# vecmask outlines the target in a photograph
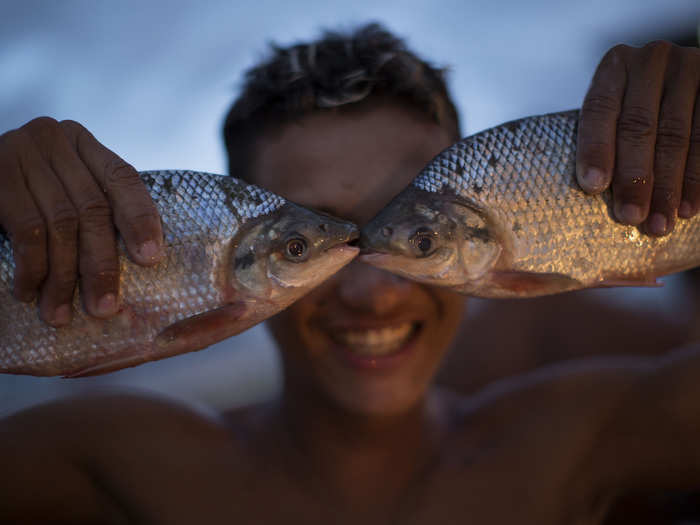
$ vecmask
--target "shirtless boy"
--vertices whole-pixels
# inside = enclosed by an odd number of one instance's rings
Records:
[[[433,376],[458,327],[465,301],[460,295],[401,279],[356,261],[268,322],[284,361],[284,393],[277,401],[208,418],[171,402],[128,395],[106,395],[53,402],[18,413],[0,423],[0,523],[283,524],[601,523],[616,495],[635,489],[693,488],[700,485],[700,347],[682,350],[663,358],[602,358],[549,368],[494,385],[466,398],[430,386]],[[363,224],[389,202],[435,154],[458,139],[458,119],[441,76],[380,27],[369,26],[349,35],[326,35],[322,40],[281,50],[248,74],[244,90],[227,117],[225,133],[231,173],[300,203]],[[64,308],[79,277],[88,313],[109,318],[118,306],[114,225],[138,261],[149,265],[149,245],[157,256],[161,233],[159,219],[133,168],[104,147],[78,123],[41,118],[0,136],[0,225],[12,234],[17,252],[17,299],[30,301],[38,294],[41,319],[58,326],[71,321]],[[612,178],[617,218],[659,236],[700,209],[700,53],[661,42],[637,49],[619,45],[603,57],[584,102],[579,134],[580,183],[588,191],[600,191]]]

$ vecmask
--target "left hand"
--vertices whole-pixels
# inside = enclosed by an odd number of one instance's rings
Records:
[[[582,188],[589,193],[600,193],[612,183],[615,217],[620,223],[639,225],[650,235],[661,236],[672,232],[677,217],[690,218],[700,211],[700,49],[680,47],[660,40],[640,48],[618,45],[609,50],[598,66],[580,112],[577,153],[577,178]]]

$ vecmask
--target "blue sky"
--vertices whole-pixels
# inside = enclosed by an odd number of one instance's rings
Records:
[[[268,42],[288,43],[316,35],[322,27],[345,27],[375,19],[407,39],[410,45],[433,62],[450,67],[450,85],[464,119],[464,135],[524,115],[578,107],[597,62],[614,42],[635,40],[641,34],[664,36],[695,25],[700,15],[699,0],[514,1],[510,0],[423,2],[414,1],[290,2],[273,1],[235,2],[36,1],[5,2],[0,23],[0,131],[13,128],[40,114],[79,120],[101,140],[140,169],[185,168],[222,172],[225,166],[219,135],[221,118],[237,90],[242,71],[263,56]]]

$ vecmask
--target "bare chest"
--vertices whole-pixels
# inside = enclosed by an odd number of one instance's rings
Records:
[[[398,498],[385,501],[361,502],[339,501],[336,494],[324,489],[322,480],[312,475],[296,479],[289,476],[285,465],[274,460],[266,461],[258,457],[212,464],[194,474],[183,471],[175,479],[172,475],[153,484],[146,503],[133,513],[146,523],[161,524],[193,523],[286,524],[388,525],[513,523],[590,525],[602,523],[608,502],[600,502],[597,508],[579,503],[566,493],[567,487],[542,465],[538,471],[527,460],[527,451],[522,451],[522,459],[518,461],[508,454],[498,459],[484,459],[442,464],[414,481]],[[236,464],[236,470],[226,468]]]

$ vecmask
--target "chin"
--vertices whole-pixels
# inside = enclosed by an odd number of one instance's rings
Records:
[[[419,341],[408,348],[386,357],[374,361],[366,356],[359,356],[342,348],[331,348],[313,364],[314,378],[326,397],[338,408],[357,415],[374,416],[391,416],[409,412],[419,404],[429,388],[435,373],[441,361],[442,351],[437,356],[434,348]]]
[[[449,317],[441,318],[423,315],[419,308],[383,319],[365,315],[322,317],[325,322],[314,322],[314,315],[294,315],[302,310],[298,308],[291,308],[268,321],[267,325],[280,348],[284,363],[286,388],[313,396],[320,396],[331,406],[349,414],[372,417],[397,416],[411,411],[421,403],[431,384],[457,326],[461,309]]]
[[[332,399],[335,405],[344,411],[358,416],[371,417],[385,417],[398,416],[410,412],[419,405],[427,390],[427,386],[419,391],[406,390],[400,387],[392,389],[370,391],[364,388],[351,389],[340,391],[327,392]]]

